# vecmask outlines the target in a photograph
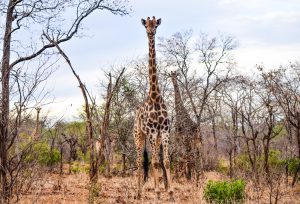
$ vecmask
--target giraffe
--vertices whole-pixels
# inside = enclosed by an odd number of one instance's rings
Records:
[[[35,128],[31,135],[31,139],[34,140],[38,140],[40,139],[39,124],[39,116],[41,108],[39,107],[37,107],[35,108],[37,112],[36,119]]]
[[[183,103],[180,91],[177,80],[177,74],[174,70],[174,72],[171,72],[171,76],[174,89],[175,101],[175,109],[176,117],[175,115],[176,120],[175,121],[176,139],[180,141],[176,141],[178,145],[182,147],[179,148],[184,151],[183,152],[179,152],[180,159],[184,161],[186,178],[191,180],[192,158],[193,158],[192,151],[192,145],[194,142],[194,138],[196,138],[198,131],[197,125],[191,118],[188,112]],[[177,142],[181,142],[184,144],[180,144]],[[182,146],[186,149],[183,150]]]
[[[137,182],[138,186],[137,198],[141,199],[141,178],[142,156],[142,150],[148,140],[150,144],[152,156],[151,163],[152,163],[154,180],[155,198],[155,202],[160,199],[159,180],[158,176],[159,160],[158,156],[161,143],[163,145],[164,165],[166,169],[168,184],[167,188],[170,201],[174,201],[173,194],[173,189],[171,184],[170,169],[170,163],[168,150],[169,148],[169,143],[170,123],[168,118],[167,109],[160,92],[158,84],[156,61],[155,40],[156,28],[161,24],[161,19],[157,19],[157,21],[153,15],[152,21],[149,16],[147,20],[141,19],[142,24],[145,26],[148,38],[149,52],[149,63],[148,67],[149,71],[149,82],[150,86],[148,96],[146,100],[136,111],[134,126],[134,136],[137,152],[138,180]]]

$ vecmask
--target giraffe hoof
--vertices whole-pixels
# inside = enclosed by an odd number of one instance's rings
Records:
[[[175,199],[172,197],[170,197],[168,201],[171,202],[175,202]]]
[[[135,197],[133,198],[139,200],[141,199],[141,193],[139,191]]]
[[[160,200],[160,191],[155,191],[155,199],[156,201]]]
[[[173,196],[174,192],[173,190],[169,190],[168,195],[169,193],[169,202],[175,202],[175,200]]]
[[[155,196],[154,203],[156,204],[160,203],[160,197]]]

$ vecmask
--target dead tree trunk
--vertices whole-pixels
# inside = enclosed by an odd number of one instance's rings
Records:
[[[8,7],[6,15],[6,19],[5,32],[3,42],[3,54],[2,59],[1,76],[2,80],[1,105],[1,109],[0,134],[1,132],[0,139],[0,172],[1,190],[2,188],[1,196],[1,200],[7,202],[10,195],[7,178],[8,165],[7,156],[7,150],[8,152],[7,146],[8,134],[9,112],[9,97],[10,85],[9,81],[10,75],[10,49],[11,35],[13,18],[14,2],[13,0],[9,0]]]
[[[110,169],[111,164],[110,163],[111,145],[111,139],[109,135],[108,136],[108,131],[110,115],[111,98],[112,86],[112,77],[110,73],[109,74],[109,83],[107,89],[107,99],[106,101],[104,113],[102,126],[101,130],[101,144],[103,145],[102,149],[104,150],[104,154],[106,162],[106,166],[105,171],[106,176],[110,176],[111,168]]]
[[[57,43],[53,41],[50,37],[45,34],[44,35],[49,41],[53,43],[58,50],[59,52],[64,58],[70,67],[73,74],[76,78],[79,84],[85,103],[86,124],[86,133],[88,142],[90,146],[90,172],[89,170],[90,181],[94,184],[98,183],[97,182],[98,177],[97,170],[97,161],[95,155],[94,140],[93,136],[92,123],[92,119],[91,115],[90,108],[87,91],[85,86],[82,82],[79,76],[75,71],[71,63],[71,62],[67,56],[61,49]]]
[[[112,148],[111,143],[111,139],[108,133],[109,124],[110,120],[110,112],[112,99],[119,86],[120,81],[124,73],[125,69],[125,67],[124,67],[119,74],[116,80],[114,86],[112,83],[112,77],[110,72],[109,75],[109,83],[107,89],[107,96],[106,100],[104,113],[102,126],[101,131],[101,141],[102,149],[104,150],[104,154],[106,162],[106,176],[110,176],[111,170],[111,154]]]
[[[126,156],[123,152],[122,155],[122,165],[123,163],[122,167],[123,165],[122,170],[122,175],[125,176],[126,164]]]
[[[297,126],[295,127],[296,129],[296,135],[298,150],[298,158],[300,161],[300,113],[297,113]],[[298,163],[298,165],[293,177],[292,184],[292,186],[294,186],[297,180],[299,171],[300,171],[300,163]]]

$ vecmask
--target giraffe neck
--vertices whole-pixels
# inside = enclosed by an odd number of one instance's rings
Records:
[[[175,96],[175,106],[179,108],[179,107],[184,108],[183,102],[181,96],[180,90],[178,84],[176,76],[172,76],[172,80],[174,88]]]
[[[191,126],[193,122],[190,117],[188,112],[183,103],[180,91],[177,80],[176,76],[172,76],[172,80],[174,88],[175,96],[175,107],[177,122],[178,120],[181,124],[184,121],[188,121],[188,124],[189,122]]]
[[[155,101],[157,101],[157,97],[158,99],[160,95],[160,91],[158,85],[157,73],[156,64],[156,60],[155,41],[155,35],[148,35],[149,45],[149,84],[150,84],[149,95],[150,100]]]

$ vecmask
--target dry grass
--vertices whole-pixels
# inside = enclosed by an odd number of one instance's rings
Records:
[[[28,194],[22,195],[20,203],[23,204],[39,203],[46,204],[78,204],[87,203],[88,199],[88,187],[89,189],[88,175],[83,173],[78,174],[64,175],[62,178],[55,174],[46,174],[44,179],[39,183],[34,186]],[[99,195],[96,199],[96,203],[125,203],[153,203],[154,197],[153,181],[151,179],[143,186],[142,198],[139,202],[135,199],[136,189],[136,177],[118,177],[108,178],[100,177],[99,182],[101,189]],[[194,184],[187,182],[184,178],[173,182],[176,203],[185,204],[197,204],[206,203],[203,199],[203,190],[202,186],[209,180],[217,180],[226,179],[226,177],[216,172],[207,172],[202,179],[202,184],[204,184],[197,188]],[[287,189],[283,183],[283,194],[279,203],[288,203],[295,204],[300,203],[300,185],[292,189],[288,187]],[[262,193],[261,197],[257,198],[257,192],[250,183],[247,186],[247,201],[244,203],[269,203],[266,188],[261,187]],[[167,192],[164,190],[162,182],[160,186],[162,192],[161,197],[161,203],[168,203],[167,198]]]

